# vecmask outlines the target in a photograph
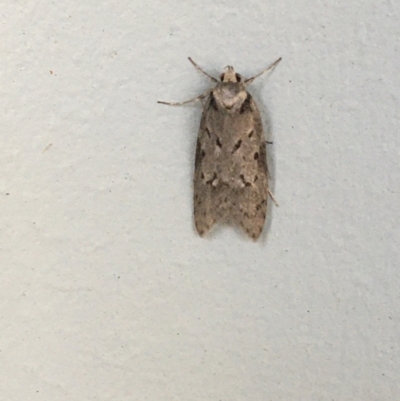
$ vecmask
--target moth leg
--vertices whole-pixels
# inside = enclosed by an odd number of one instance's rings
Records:
[[[270,189],[268,189],[268,192],[271,198],[277,207],[279,207],[279,204],[276,199],[274,195]]]
[[[200,67],[189,57],[188,58],[189,60],[197,70],[201,72],[213,81],[215,82],[219,82],[218,79],[217,79],[213,77],[207,73]]]
[[[267,68],[256,75],[252,77],[245,80],[244,82],[245,84],[249,84],[255,80],[255,79],[263,74],[268,71],[275,67],[281,60],[282,59],[281,57],[274,62],[268,67]]]
[[[169,102],[159,101],[156,103],[164,104],[172,106],[179,106],[190,103],[195,101],[204,99],[210,92],[210,90],[209,90],[204,93],[194,98],[181,102]]]

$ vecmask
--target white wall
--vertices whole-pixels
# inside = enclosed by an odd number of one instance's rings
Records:
[[[304,400],[367,401],[400,399],[400,274],[399,67],[400,3],[395,1],[301,0],[265,1],[125,1],[108,2],[71,0],[66,2],[4,2],[1,6],[0,130],[1,146],[0,169],[0,401],[161,400]],[[271,117],[274,144],[270,149],[270,163],[274,166],[275,194],[282,206],[271,208],[272,217],[263,240],[254,244],[237,230],[220,227],[208,239],[200,239],[193,228],[191,188],[195,144],[201,111],[199,103],[175,109],[155,103],[159,100],[183,100],[204,92],[210,83],[186,61],[189,55],[214,76],[230,63],[245,76],[252,76],[280,56],[284,59],[271,75],[262,77],[251,86],[265,118]]]

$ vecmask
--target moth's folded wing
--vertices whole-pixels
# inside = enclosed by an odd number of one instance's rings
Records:
[[[254,135],[252,138],[252,143],[249,147],[249,157],[243,170],[248,174],[245,178],[246,184],[239,196],[239,209],[236,215],[236,223],[243,227],[250,237],[255,240],[258,239],[263,229],[266,217],[268,194],[268,176],[266,154],[266,145],[260,115],[254,104]]]
[[[194,216],[196,228],[200,236],[204,236],[215,223],[216,220],[213,214],[214,210],[213,197],[213,185],[212,176],[210,177],[204,170],[205,151],[202,147],[202,142],[201,138],[203,133],[200,129],[196,150],[194,180]]]

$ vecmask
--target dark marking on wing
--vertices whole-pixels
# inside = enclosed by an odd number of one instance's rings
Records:
[[[249,111],[252,111],[251,104],[252,98],[250,94],[247,94],[247,96],[240,108],[240,114],[242,114]]]
[[[250,182],[246,181],[244,175],[242,174],[238,177],[240,177],[240,179],[245,186],[248,187],[252,185]]]
[[[234,146],[232,150],[232,153],[234,153],[241,147],[242,141],[243,140],[238,140]]]
[[[218,108],[213,94],[211,91],[210,95],[209,108],[213,108],[216,111],[218,111]]]
[[[256,204],[256,209],[257,211],[261,209],[263,206],[264,205],[266,204],[266,200],[262,200],[257,206]]]
[[[217,174],[215,173],[213,173],[213,175],[210,179],[206,181],[206,184],[210,185],[214,185],[213,184],[217,178]]]
[[[201,148],[201,142],[199,138],[198,138],[197,142],[195,158],[195,168],[199,167],[200,165],[201,160],[203,159],[205,155],[205,151]]]

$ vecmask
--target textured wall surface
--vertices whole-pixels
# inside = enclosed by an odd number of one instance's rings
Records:
[[[160,400],[271,401],[285,400],[368,401],[400,399],[400,122],[399,1],[264,0],[187,2],[172,0],[102,2],[73,0],[65,2],[2,2],[0,26],[0,118],[0,401]],[[204,92],[211,83],[188,63],[188,55],[215,76],[229,63],[248,78],[282,55],[283,60],[271,74],[257,79],[250,88],[271,128],[269,154],[279,208],[273,206],[264,237],[255,244],[238,230],[222,226],[205,239],[198,238],[192,220],[192,179],[195,142],[201,114],[200,103],[176,108],[156,104],[156,100],[184,100]]]

